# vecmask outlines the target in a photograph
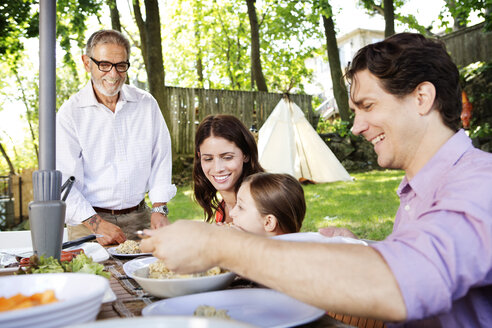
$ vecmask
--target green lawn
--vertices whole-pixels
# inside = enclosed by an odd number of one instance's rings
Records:
[[[338,182],[304,186],[307,209],[306,215],[301,231],[317,231],[318,228],[333,225],[350,229],[360,238],[379,240],[383,239],[391,232],[395,215],[399,202],[396,190],[405,172],[397,170],[386,170],[350,174],[356,179],[352,182]],[[193,200],[191,187],[178,187],[177,194],[168,205],[170,210],[170,220],[184,219],[203,220],[203,211]]]

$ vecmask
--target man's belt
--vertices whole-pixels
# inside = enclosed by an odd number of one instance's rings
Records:
[[[97,207],[93,207],[93,208],[96,212],[109,213],[113,215],[118,215],[127,214],[132,212],[138,209],[140,205],[141,205],[145,202],[144,201],[143,199],[139,204],[133,207],[128,208],[124,209],[116,210],[101,208]]]

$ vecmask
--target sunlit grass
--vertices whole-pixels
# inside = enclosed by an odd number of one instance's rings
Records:
[[[194,201],[193,196],[193,192],[190,186],[184,187],[178,187],[177,193],[175,197],[170,201],[168,205],[169,211],[169,220],[172,222],[179,219],[204,220],[204,216],[202,208]]]
[[[308,185],[304,186],[307,209],[306,216],[301,231],[316,231],[320,228],[331,225],[345,227],[353,231],[358,237],[375,240],[384,239],[391,231],[399,201],[396,194],[396,190],[404,174],[403,171],[393,170],[373,171],[365,173],[355,173],[351,175],[356,179],[352,182],[337,182],[324,184]],[[184,219],[203,220],[203,211],[193,200],[193,195],[190,187],[178,187],[177,194],[168,205],[170,212],[170,220]]]

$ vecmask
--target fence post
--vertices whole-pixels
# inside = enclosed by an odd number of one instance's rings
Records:
[[[19,223],[23,222],[23,213],[22,209],[23,205],[22,196],[22,178],[19,174],[19,220],[18,224]]]

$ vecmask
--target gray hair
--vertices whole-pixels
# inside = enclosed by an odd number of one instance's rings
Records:
[[[128,39],[121,33],[115,30],[101,30],[93,33],[89,38],[87,42],[86,49],[86,55],[90,57],[93,55],[93,50],[97,44],[116,44],[122,46],[126,49],[127,57],[128,61],[130,54],[130,43]]]

